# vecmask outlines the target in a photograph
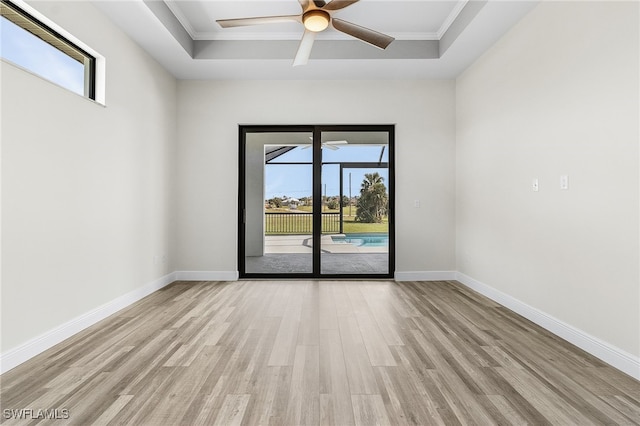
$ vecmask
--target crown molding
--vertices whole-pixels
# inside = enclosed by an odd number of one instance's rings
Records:
[[[454,23],[458,16],[470,0],[461,0],[458,1],[449,15],[443,22],[443,23],[439,29],[436,34],[437,40],[440,40],[444,35],[452,24]]]
[[[191,36],[192,40],[198,40],[197,36],[198,32],[192,27],[189,21],[180,8],[176,7],[175,2],[168,2],[165,0],[162,1],[173,14],[190,36]]]

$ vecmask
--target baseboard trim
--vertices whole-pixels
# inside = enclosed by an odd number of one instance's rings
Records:
[[[396,281],[432,281],[455,280],[456,278],[456,271],[405,271],[403,272],[395,272],[394,277]]]
[[[0,374],[10,370],[70,337],[134,303],[152,293],[168,285],[176,280],[176,273],[174,272],[151,282],[73,319],[4,353],[0,354]]]
[[[239,277],[239,271],[176,271],[176,280],[181,281],[238,281]]]
[[[640,381],[640,358],[626,352],[552,316],[469,276],[458,272],[456,280],[471,289],[487,297],[519,314],[561,338],[571,343],[619,370]]]

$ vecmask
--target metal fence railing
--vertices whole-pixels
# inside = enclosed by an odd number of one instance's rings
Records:
[[[265,232],[267,235],[272,234],[312,234],[313,224],[313,213],[302,212],[298,213],[291,213],[276,212],[265,214]],[[322,213],[322,234],[340,233],[340,213]]]

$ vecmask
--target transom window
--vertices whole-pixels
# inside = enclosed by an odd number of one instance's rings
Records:
[[[29,71],[55,83],[67,89],[91,99],[95,99],[95,58],[91,55],[9,1],[1,0],[0,5],[1,57]]]

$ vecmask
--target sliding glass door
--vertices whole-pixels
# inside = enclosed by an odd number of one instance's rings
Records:
[[[323,214],[331,226],[324,229],[321,238],[321,274],[355,275],[366,274],[389,274],[389,207],[390,203],[389,184],[389,136],[387,132],[322,132],[322,162]]]
[[[243,223],[239,224],[244,228],[244,271],[248,274],[313,274],[313,218],[312,205],[313,177],[313,154],[312,145],[313,131],[260,131],[246,132],[244,140],[244,170]]]
[[[393,126],[241,126],[240,131],[239,253],[238,262],[241,277],[288,277],[292,278],[321,277],[387,278],[393,276],[394,265],[393,222]]]

